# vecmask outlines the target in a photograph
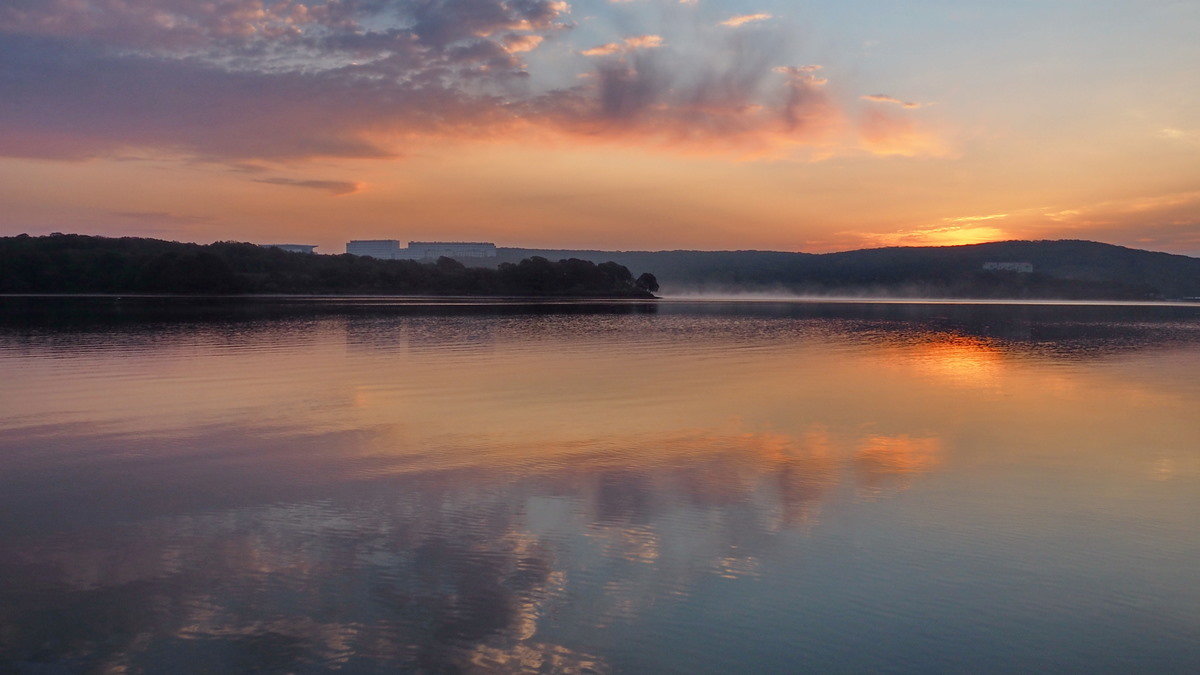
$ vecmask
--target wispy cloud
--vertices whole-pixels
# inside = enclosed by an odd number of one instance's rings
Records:
[[[1073,205],[1069,208],[1055,207],[1022,207],[995,214],[944,217],[940,223],[885,231],[844,231],[828,241],[811,242],[813,248],[833,250],[867,246],[957,245],[1017,238],[1060,239],[1082,238],[1143,248],[1180,251],[1200,254],[1200,191],[1194,190]]]
[[[1172,127],[1165,127],[1159,130],[1158,135],[1161,138],[1180,142],[1193,145],[1200,145],[1200,130],[1193,129],[1191,130]]]
[[[1054,237],[1080,237],[1146,248],[1181,251],[1186,251],[1193,255],[1200,255],[1200,189],[1110,200],[1087,204],[1076,204],[1066,208],[1031,209],[1026,219],[1032,225],[1040,225],[1043,231]]]
[[[1034,211],[1040,215],[1061,222],[1077,221],[1094,224],[1124,216],[1133,216],[1174,211],[1180,209],[1195,211],[1200,207],[1200,190],[1190,190],[1149,196],[1107,200],[1091,204],[1075,205],[1066,209],[1039,209]],[[1200,223],[1200,214],[1191,216],[1190,220]]]
[[[160,224],[182,225],[209,222],[213,219],[208,216],[181,214],[163,211],[110,211],[111,215],[127,220],[145,223]]]
[[[1002,219],[1006,218],[1010,215],[1006,213],[1004,214],[996,214],[972,216],[952,217],[943,218],[943,221],[955,223],[968,223]]]
[[[269,177],[271,178],[254,179],[254,182],[276,185],[314,189],[326,191],[336,196],[352,194],[361,191],[363,187],[361,183],[343,181],[311,179],[294,179],[282,177]]]
[[[860,98],[868,101],[895,104],[907,109],[916,109],[921,108],[928,104],[906,101],[892,96],[881,94],[862,95]]]
[[[657,48],[663,45],[663,39],[660,35],[644,35],[628,37],[619,42],[611,42],[579,52],[586,56],[603,56],[626,52],[637,49]]]
[[[750,23],[759,22],[771,19],[774,15],[767,13],[754,13],[752,14],[738,15],[719,22],[719,25],[727,27],[738,27]]]

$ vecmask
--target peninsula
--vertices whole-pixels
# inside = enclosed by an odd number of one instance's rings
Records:
[[[354,255],[313,255],[247,243],[221,242],[205,245],[140,238],[112,238],[67,234],[36,237],[25,235],[0,238],[0,293],[88,294],[92,293],[253,294],[360,294],[654,299],[659,286],[653,275],[645,272],[635,279],[627,268],[614,262],[597,263],[573,258],[552,261],[538,255],[489,267],[470,267],[445,256],[430,262],[410,260],[386,260]]]

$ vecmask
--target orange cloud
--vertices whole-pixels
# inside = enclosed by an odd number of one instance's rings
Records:
[[[536,48],[546,39],[540,35],[513,35],[502,40],[503,48],[510,54],[529,52]]]
[[[621,51],[624,47],[623,43],[613,42],[611,43],[607,43],[596,47],[581,51],[580,54],[587,56],[599,56],[610,55]]]
[[[1141,247],[1200,251],[1200,189],[1141,197],[1107,200],[1090,204],[1075,205],[1069,208],[1029,209],[1023,213],[1023,220],[1032,228],[1038,228],[1044,236],[1077,237],[1083,232],[1089,238]]]
[[[639,49],[659,48],[663,43],[663,38],[658,35],[642,35],[625,38],[622,42],[612,42],[579,52],[586,56],[604,56]]]
[[[663,38],[658,35],[643,35],[627,38],[623,41],[629,46],[633,48],[655,48],[663,45]]]
[[[767,13],[755,13],[750,14],[735,16],[720,22],[719,25],[727,27],[738,27],[748,23],[759,22],[771,19],[774,15]]]

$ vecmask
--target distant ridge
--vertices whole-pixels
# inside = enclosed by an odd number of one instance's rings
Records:
[[[609,251],[558,249],[499,248],[499,261],[538,255],[552,259],[569,258],[613,260],[636,273],[652,269],[667,294],[691,291],[754,291],[777,290],[802,293],[846,292],[924,297],[1087,297],[1120,299],[1189,298],[1200,296],[1200,258],[1138,249],[1085,240],[1016,240],[956,246],[889,247],[820,254],[765,251]],[[982,270],[987,262],[1025,262],[1033,264],[1033,274]]]
[[[409,261],[384,261],[352,255],[311,255],[264,250],[256,245],[225,242],[203,245],[134,238],[110,238],[60,234],[43,237],[0,237],[0,292],[111,292],[115,290],[178,290],[186,292],[377,293],[512,293],[528,286],[528,294],[622,295],[646,293],[639,288],[623,288],[644,272],[655,276],[664,294],[752,292],[927,298],[1040,298],[1142,300],[1200,298],[1200,258],[1081,240],[1008,241],[946,247],[889,247],[820,254],[767,251],[610,251],[567,249],[498,248],[496,258],[458,258],[460,264],[425,266]],[[577,264],[539,268],[546,280],[512,276],[507,265],[536,257],[556,261],[573,259],[628,268],[616,287],[556,278],[555,269],[592,273]]]

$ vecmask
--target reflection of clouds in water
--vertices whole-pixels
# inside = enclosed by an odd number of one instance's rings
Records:
[[[500,649],[484,645],[478,645],[467,660],[470,665],[491,673],[561,673],[568,675],[603,672],[608,670],[603,660],[595,656],[579,653],[562,646],[535,642],[529,642],[516,645],[510,649]]]
[[[914,476],[931,471],[941,463],[943,453],[941,439],[931,437],[925,438],[873,436],[865,439],[855,458],[855,467],[860,487],[873,494],[888,489],[905,489]]]
[[[57,574],[41,576],[42,588],[58,588],[42,602],[10,592],[0,612],[0,633],[22,638],[14,644],[37,645],[52,641],[57,660],[76,654],[95,654],[108,666],[131,664],[138,667],[183,665],[146,662],[167,644],[178,654],[203,645],[229,660],[207,664],[217,670],[237,662],[249,668],[308,667],[363,662],[440,670],[465,666],[484,647],[491,662],[534,636],[545,604],[563,592],[565,572],[552,569],[553,555],[539,538],[514,530],[520,503],[485,504],[481,520],[446,500],[440,508],[412,510],[402,499],[356,505],[351,512],[322,503],[240,509],[207,516],[160,519],[88,539],[44,541],[40,554],[54,548]],[[519,662],[529,662],[537,651],[546,652],[545,662],[569,673],[572,652],[545,642],[521,645]],[[6,556],[0,563],[7,572],[21,572],[23,561]],[[91,618],[73,635],[67,627],[77,613]],[[3,653],[21,659],[36,656]]]
[[[174,670],[534,670],[570,672],[620,667],[620,647],[603,641],[635,630],[653,635],[662,616],[707,607],[737,613],[755,593],[827,583],[805,551],[839,555],[845,526],[936,471],[953,487],[951,464],[1004,478],[1006,465],[1087,455],[1079,480],[1106,467],[1159,489],[1185,490],[1196,475],[1194,349],[1141,349],[1134,361],[1111,336],[1082,336],[1108,352],[1035,343],[1046,327],[1034,321],[1025,342],[889,323],[893,309],[862,309],[858,324],[672,317],[668,306],[657,316],[498,318],[479,327],[457,319],[324,320],[287,327],[164,331],[121,342],[119,331],[81,340],[4,337],[5,382],[20,393],[0,423],[0,663],[54,661],[84,669]],[[855,545],[855,561],[872,558]]]
[[[729,555],[724,556],[716,561],[714,567],[717,575],[727,579],[735,579],[750,576],[758,576],[758,570],[761,564],[761,560],[753,555],[745,555],[738,552],[737,547],[733,546]]]
[[[937,440],[872,437],[858,444],[839,442],[818,427],[798,439],[779,433],[688,431],[648,442],[662,451],[624,469],[556,464],[548,473],[526,476],[465,471],[406,474],[364,485],[354,495],[296,504],[240,507],[199,514],[166,516],[73,537],[34,537],[4,555],[0,563],[10,580],[25,575],[55,593],[45,597],[7,592],[0,627],[23,645],[46,644],[54,635],[56,655],[91,654],[106,667],[170,667],[153,659],[203,650],[218,655],[199,662],[218,669],[233,662],[253,668],[344,667],[374,663],[409,668],[543,669],[556,673],[605,668],[585,639],[569,649],[539,633],[544,616],[554,615],[558,626],[597,627],[632,621],[654,606],[684,601],[710,578],[753,583],[781,528],[814,526],[818,505],[836,496],[839,481],[876,481],[875,475],[930,470],[935,464],[921,458],[938,450]],[[78,614],[102,617],[65,632],[61,618]],[[531,521],[528,509],[536,502],[539,515]]]
[[[604,528],[604,536],[606,543],[604,551],[607,556],[638,563],[652,564],[659,559],[661,547],[659,537],[653,530],[643,527],[619,528]]]

